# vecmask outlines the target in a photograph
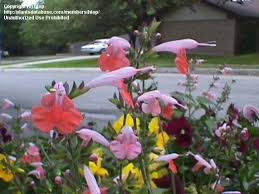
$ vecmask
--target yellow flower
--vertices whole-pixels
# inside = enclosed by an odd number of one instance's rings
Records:
[[[134,121],[133,117],[129,114],[127,114],[126,117],[125,125],[123,125],[124,121],[124,116],[121,116],[115,123],[114,121],[113,127],[117,134],[119,134],[121,130],[123,127],[124,126],[126,125],[131,127],[134,128]],[[140,122],[139,118],[136,118],[137,131],[138,130],[140,130]]]
[[[157,136],[157,141],[156,143],[157,147],[163,150],[165,150],[165,147],[169,140],[169,137],[167,133],[165,132],[160,132]]]
[[[137,183],[135,186],[139,188],[141,188],[143,186],[144,182],[142,174],[140,169],[136,167],[135,167],[133,163],[130,163],[122,169],[122,175],[124,180],[126,180],[128,178],[129,174],[135,175],[133,176],[138,180],[136,181]]]
[[[102,159],[100,158],[98,158],[97,164],[93,162],[90,161],[89,163],[89,167],[93,174],[97,175],[98,176],[109,176],[109,175],[108,171],[104,168],[102,166]]]
[[[0,154],[0,178],[4,180],[5,182],[9,182],[13,180],[14,176],[11,171],[11,170],[7,168],[6,163],[9,162],[12,166],[15,160],[9,159],[8,160],[10,161],[7,161],[6,157],[2,154]]]
[[[159,117],[155,117],[153,118],[152,118],[149,124],[149,133],[152,134],[158,134],[160,130],[160,118]]]

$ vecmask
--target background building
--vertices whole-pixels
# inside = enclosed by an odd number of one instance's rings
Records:
[[[178,39],[187,38],[192,38],[201,41],[217,41],[217,48],[202,48],[198,51],[206,54],[217,55],[233,55],[246,53],[259,52],[259,0],[233,1],[206,0],[193,4],[192,8],[188,7],[181,7],[176,9],[172,9],[161,17],[162,23],[160,29],[162,36],[162,42]]]

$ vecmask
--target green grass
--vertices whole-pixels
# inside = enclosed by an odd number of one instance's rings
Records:
[[[206,60],[207,61],[203,64],[198,66],[198,67],[205,68],[218,68],[223,65],[225,65],[234,68],[259,68],[259,53],[254,53],[256,54],[251,54],[236,56],[226,56],[220,57],[216,56],[196,55],[189,55],[189,59],[194,58],[192,59],[196,59],[201,58]],[[45,64],[41,64],[30,66],[26,66],[29,68],[33,67],[34,68],[67,68],[71,67],[75,68],[84,67],[98,67],[97,63],[98,59],[87,59],[83,60],[75,60],[63,62],[58,62]],[[165,55],[153,56],[148,62],[148,63],[159,67],[175,67],[174,61],[175,57],[176,56],[172,55],[168,54],[169,55]]]
[[[29,68],[68,68],[75,67],[73,68],[89,67],[97,67],[97,60],[99,59],[86,59],[82,60],[74,60],[62,62],[47,63],[45,64],[29,65],[25,67]]]

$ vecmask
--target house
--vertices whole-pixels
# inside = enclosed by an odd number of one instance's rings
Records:
[[[204,42],[209,41],[217,41],[217,48],[199,48],[199,53],[214,55],[234,55],[246,53],[259,52],[259,0],[202,0],[193,4],[192,7],[183,7],[171,9],[161,17],[161,22],[160,31],[162,34],[162,42],[178,39],[187,38],[192,38],[196,40]]]

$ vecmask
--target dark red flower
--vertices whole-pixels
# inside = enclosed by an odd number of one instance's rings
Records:
[[[244,154],[246,154],[248,151],[248,144],[246,142],[242,141],[241,142],[239,146],[239,151],[243,153]]]
[[[154,179],[151,180],[155,183],[155,184],[157,187],[162,188],[170,188],[172,183],[171,176],[169,175],[165,175],[160,178]],[[179,176],[176,175],[175,178],[176,193],[178,194],[182,194],[186,193],[184,191],[184,187],[181,181]]]
[[[193,142],[193,135],[194,131],[191,125],[185,117],[180,117],[182,118],[175,119],[173,120],[164,127],[166,132],[170,135],[175,136],[176,138],[176,143],[180,146],[185,148],[191,146]]]
[[[259,138],[256,138],[253,142],[254,148],[259,151]]]

